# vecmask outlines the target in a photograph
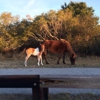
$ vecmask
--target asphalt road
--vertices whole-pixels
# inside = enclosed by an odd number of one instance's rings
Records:
[[[12,69],[14,68],[2,69],[1,67],[0,71],[0,75],[28,75],[33,74],[33,75],[35,74],[39,74],[41,78],[42,76],[43,75],[53,75],[51,74],[58,75],[58,74],[65,75],[100,75],[100,68],[22,68]],[[49,93],[53,94],[65,92],[74,94],[87,93],[100,94],[100,89],[63,89],[59,88],[59,89],[50,88],[49,91]],[[18,93],[25,94],[31,94],[32,92],[32,90],[28,88],[29,89],[24,88],[26,89],[18,88],[19,89],[11,88],[0,88],[0,94],[2,93],[6,94],[4,93],[16,93],[20,94]]]

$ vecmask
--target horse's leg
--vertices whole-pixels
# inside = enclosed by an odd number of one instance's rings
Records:
[[[45,60],[46,64],[49,64],[46,57],[46,53],[47,52],[43,53],[43,56]]]
[[[61,53],[58,59],[57,64],[59,64],[59,62],[62,56],[62,55]]]
[[[42,54],[40,57],[41,65],[43,65],[42,58]]]
[[[37,65],[40,66],[41,55],[40,57],[40,55],[36,56],[38,57],[38,61]]]
[[[38,55],[38,63],[37,63],[39,67],[41,62],[41,65],[43,65],[42,58],[41,54],[39,57]]]
[[[27,61],[31,55],[27,55],[25,58],[25,60],[24,65],[27,66]]]
[[[66,52],[64,52],[63,55],[63,64],[66,64],[65,60]]]

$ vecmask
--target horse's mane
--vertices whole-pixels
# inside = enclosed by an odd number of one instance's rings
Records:
[[[70,43],[68,41],[64,39],[60,39],[61,42],[67,46],[67,52],[68,50],[69,54],[74,55],[74,58],[76,58],[76,56],[75,52],[74,52],[72,47]]]

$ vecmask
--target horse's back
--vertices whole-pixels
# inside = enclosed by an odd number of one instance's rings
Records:
[[[35,50],[34,48],[29,48],[27,49],[26,50],[27,55],[28,54],[32,54]]]
[[[71,45],[68,41],[64,39],[59,39],[61,40],[46,40],[44,41],[46,48],[46,50],[53,52],[58,52],[56,53],[63,51],[67,51],[71,53],[73,53],[74,52]]]
[[[64,52],[65,48],[66,49],[64,45],[66,45],[64,43],[58,40],[45,40],[45,42],[46,50],[53,53],[59,53]]]

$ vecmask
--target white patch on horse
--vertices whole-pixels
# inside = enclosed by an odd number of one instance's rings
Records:
[[[39,52],[39,48],[38,47],[34,50],[33,54],[34,56],[38,56]]]

